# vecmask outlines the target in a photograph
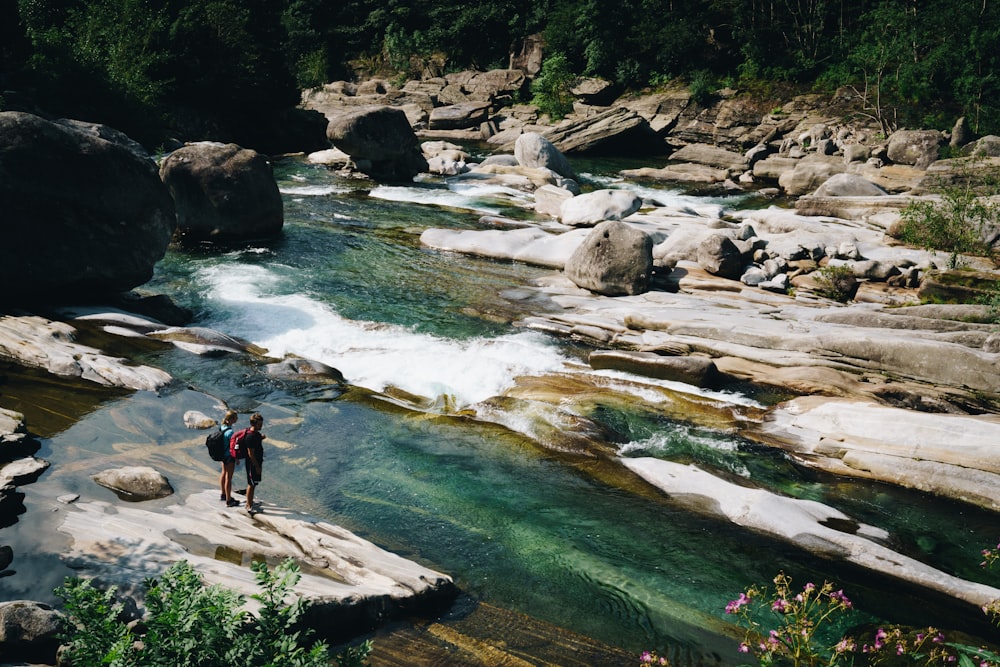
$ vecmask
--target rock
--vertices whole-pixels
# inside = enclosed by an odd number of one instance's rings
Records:
[[[510,56],[509,69],[522,71],[527,77],[534,77],[540,73],[544,54],[544,37],[540,34],[534,34],[526,37],[522,40],[519,46],[515,45],[516,49],[512,48]]]
[[[609,105],[614,101],[617,94],[617,90],[613,83],[604,79],[592,77],[585,77],[577,80],[570,89],[571,94],[586,105],[605,106]]]
[[[284,223],[283,203],[269,161],[261,154],[234,144],[201,142],[188,145],[170,154],[161,164],[160,176],[169,189],[176,205],[177,215],[177,234],[182,242],[192,244],[207,241],[223,243],[272,237],[280,233]]]
[[[602,189],[583,194],[566,200],[561,204],[559,217],[563,224],[574,226],[592,226],[600,222],[610,220],[620,220],[629,216],[639,210],[642,205],[642,199],[634,193],[624,190]]]
[[[96,349],[73,342],[77,334],[73,326],[36,316],[6,316],[0,316],[0,356],[29,367],[39,368],[56,375],[81,378],[102,385],[138,390],[154,391],[168,385],[173,380],[166,372],[152,367],[135,365],[122,358],[111,357]]]
[[[940,132],[932,130],[900,130],[892,134],[889,138],[887,153],[889,159],[896,164],[912,165],[924,169],[938,159],[940,148],[943,143],[943,136]]]
[[[184,413],[183,417],[185,428],[202,430],[211,428],[218,425],[218,420],[199,411],[191,410]]]
[[[628,224],[620,221],[608,221],[598,224],[568,259],[565,270],[567,277],[580,287],[607,296],[638,294],[645,292],[648,288],[653,269],[652,252],[652,240],[648,235]]]
[[[269,375],[279,378],[312,382],[343,384],[345,379],[342,373],[337,369],[317,361],[298,358],[289,358],[280,362],[269,364],[265,367]]]
[[[0,488],[8,485],[15,486],[21,486],[35,482],[42,473],[50,467],[49,462],[32,457],[26,457],[0,465]]]
[[[813,193],[813,197],[874,197],[888,195],[883,189],[860,176],[844,173],[832,175]]]
[[[545,131],[543,135],[564,153],[615,152],[626,154],[657,154],[665,152],[667,147],[663,140],[654,133],[646,120],[636,113],[622,107],[615,106],[606,111],[580,119],[567,119],[554,128]]]
[[[843,147],[844,162],[847,164],[858,162],[864,162],[868,160],[870,156],[870,147],[860,144],[850,144]]]
[[[171,495],[174,491],[165,477],[153,468],[146,466],[133,466],[107,470],[93,476],[94,481],[100,485],[113,491],[123,500],[138,501],[161,498]]]
[[[83,131],[75,121],[51,122],[29,113],[0,112],[0,218],[7,254],[0,266],[0,279],[6,285],[19,285],[17,290],[6,290],[2,300],[27,305],[44,302],[65,303],[125,291],[145,283],[152,277],[154,264],[164,256],[176,225],[173,201],[157,174],[155,162],[139,154],[133,142],[108,127],[89,125]]]
[[[1000,137],[993,135],[987,135],[977,140],[972,144],[970,153],[972,157],[987,158],[995,158],[1000,157]]]
[[[12,563],[14,559],[12,546],[6,545],[2,545],[0,548],[0,571],[6,570]]]
[[[698,263],[704,270],[713,275],[736,280],[742,275],[746,262],[742,253],[730,237],[722,234],[712,234],[702,241],[697,250]]]
[[[461,84],[462,88],[472,100],[481,100],[493,102],[505,98],[512,98],[526,86],[527,80],[524,72],[517,69],[496,69],[483,72],[459,73],[467,79]],[[448,80],[452,80],[449,75]]]
[[[835,158],[819,156],[812,156],[799,161],[792,170],[782,173],[778,180],[779,186],[790,196],[803,195],[816,189],[834,175],[844,172],[846,168],[842,161]]]
[[[673,164],[660,168],[644,168],[624,170],[620,173],[624,178],[640,180],[651,180],[684,183],[700,183],[711,184],[724,182],[729,176],[729,171],[725,169],[717,169],[703,164]]]
[[[971,142],[974,137],[965,115],[956,120],[952,130],[949,142],[950,146],[954,148],[962,147]]]
[[[547,139],[539,134],[530,132],[520,135],[517,139],[514,146],[514,155],[521,166],[532,168],[543,168],[548,169],[567,178],[575,179],[576,175],[565,156]]]
[[[620,459],[621,463],[666,493],[673,503],[688,510],[716,517],[724,517],[750,530],[783,540],[827,559],[842,560],[916,586],[963,601],[975,608],[1000,597],[1000,589],[961,579],[927,565],[884,546],[890,536],[881,529],[865,524],[831,507],[815,501],[784,497],[744,484],[729,482],[706,472],[697,466],[645,457]]]
[[[21,661],[44,664],[56,664],[56,654],[59,643],[58,637],[61,627],[63,615],[49,605],[29,600],[12,600],[0,603],[0,654],[6,662]]]
[[[348,154],[357,162],[362,160],[371,161],[365,173],[379,180],[398,181],[410,181],[416,174],[427,171],[428,165],[420,150],[418,141],[404,112],[396,108],[385,106],[375,106],[349,110],[333,118],[328,125],[327,135],[334,146]]]
[[[749,162],[744,155],[706,144],[690,144],[681,148],[670,155],[669,159],[678,162],[690,162],[704,165],[733,172],[742,172],[749,168]]]
[[[458,591],[449,577],[386,551],[340,527],[306,517],[286,508],[263,503],[252,517],[240,509],[220,505],[216,489],[189,496],[184,502],[167,506],[160,511],[148,511],[133,503],[86,502],[66,508],[60,530],[70,542],[64,556],[66,563],[84,577],[97,578],[127,594],[140,595],[139,584],[147,577],[159,577],[169,565],[184,559],[211,585],[217,583],[248,597],[248,610],[256,611],[256,604],[249,596],[260,593],[249,565],[258,557],[274,564],[290,557],[300,565],[302,577],[294,589],[311,604],[303,622],[322,638],[343,641],[345,628],[362,634],[379,624],[408,615],[439,614],[454,598]]]
[[[575,194],[568,189],[546,184],[539,188],[535,192],[535,209],[536,213],[550,216],[554,218],[560,218],[563,203],[573,198]]]
[[[428,124],[430,130],[446,130],[476,127],[487,120],[490,107],[490,101],[470,101],[446,106],[436,107],[430,113]]]
[[[170,342],[177,347],[201,356],[219,356],[229,354],[245,354],[263,355],[267,351],[249,342],[205,327],[170,327],[148,333],[148,337]]]
[[[318,164],[325,165],[330,167],[343,168],[347,167],[351,161],[351,157],[339,149],[333,148],[323,150],[314,152],[307,155],[307,161],[313,164]]]
[[[709,358],[697,356],[666,356],[652,352],[642,351],[593,351],[589,357],[589,363],[593,369],[613,369],[659,379],[680,382],[704,388],[715,387],[719,379],[719,373],[713,361]]]

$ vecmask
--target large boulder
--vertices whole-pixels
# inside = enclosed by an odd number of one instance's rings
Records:
[[[613,220],[598,224],[567,260],[565,267],[566,276],[579,287],[607,296],[616,296],[640,294],[647,291],[653,269],[652,238],[644,232],[624,222]]]
[[[48,605],[30,600],[13,600],[0,603],[0,655],[5,661],[26,661],[43,664],[55,664],[56,654],[59,645],[58,636],[61,629],[62,614]]]
[[[201,142],[185,146],[168,156],[161,164],[160,175],[174,199],[177,212],[177,234],[184,243],[196,243],[204,241],[225,242],[272,237],[280,232],[284,223],[283,205],[270,162],[261,154],[234,144]]]
[[[592,226],[600,222],[610,220],[620,220],[638,211],[642,205],[642,199],[634,193],[626,190],[602,189],[579,195],[563,202],[560,208],[560,219],[564,224],[574,226]]]
[[[385,106],[375,106],[355,109],[334,117],[327,126],[327,138],[338,148],[352,157],[359,169],[375,179],[390,181],[410,181],[416,174],[427,171],[428,165],[421,151],[418,140],[404,112],[397,108]]]
[[[125,500],[136,501],[161,498],[171,495],[173,490],[166,477],[151,467],[145,466],[132,466],[106,470],[92,476],[95,482],[113,491],[121,498]]]
[[[463,129],[478,126],[487,120],[490,103],[486,101],[468,101],[434,108],[429,114],[428,127],[432,130],[442,130]]]
[[[157,174],[156,164],[122,134],[91,125],[83,129],[71,123],[55,123],[24,112],[0,112],[0,226],[7,251],[0,267],[0,280],[7,286],[2,300],[16,300],[23,304],[57,300],[61,302],[126,291],[150,280],[155,263],[163,257],[175,229],[174,204]]]
[[[900,130],[890,136],[887,149],[887,155],[890,160],[897,164],[913,165],[919,168],[925,169],[939,157],[939,150],[945,140],[941,132],[930,130]]]
[[[514,155],[521,166],[539,168],[546,168],[564,177],[574,179],[576,176],[566,157],[548,140],[538,133],[528,132],[519,136],[514,145]]]
[[[746,262],[742,252],[732,239],[723,234],[712,234],[702,241],[697,250],[697,257],[699,265],[706,271],[711,274],[726,278],[737,279],[742,275]]]

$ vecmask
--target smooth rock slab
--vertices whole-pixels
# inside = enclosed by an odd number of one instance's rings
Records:
[[[144,500],[167,497],[173,493],[173,489],[166,478],[153,468],[146,466],[132,466],[103,471],[93,476],[94,481],[103,486],[110,489],[124,499],[131,500]]]
[[[737,525],[796,545],[824,558],[847,562],[980,607],[1000,597],[1000,589],[958,578],[892,550],[879,543],[889,537],[883,530],[859,522],[833,508],[818,502],[780,496],[762,489],[741,486],[722,480],[697,467],[651,458],[621,458],[621,463],[670,495],[676,503],[700,513],[728,519]],[[843,526],[844,530],[835,530],[831,525]]]
[[[450,601],[457,592],[451,578],[384,550],[338,526],[312,519],[285,508],[262,504],[262,510],[252,517],[240,508],[228,508],[219,502],[216,489],[192,495],[183,502],[152,512],[134,504],[79,503],[66,509],[66,517],[58,530],[68,535],[72,541],[63,559],[83,577],[95,577],[128,593],[139,594],[143,578],[158,576],[177,560],[187,560],[208,584],[220,584],[249,597],[258,591],[250,565],[252,559],[264,557],[272,566],[290,556],[304,569],[295,591],[311,601],[310,622],[322,636],[340,630],[337,624],[348,622],[370,623]],[[248,599],[248,607],[253,610],[257,604]]]

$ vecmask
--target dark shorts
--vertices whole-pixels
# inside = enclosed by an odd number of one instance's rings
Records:
[[[261,474],[255,472],[253,464],[248,459],[243,462],[246,468],[246,477],[248,486],[257,486],[261,481]]]

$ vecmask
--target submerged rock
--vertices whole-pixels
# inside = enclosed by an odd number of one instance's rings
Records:
[[[123,499],[133,501],[147,500],[165,497],[171,495],[174,491],[166,477],[151,467],[145,466],[133,466],[103,471],[93,477],[95,482],[113,491]]]

